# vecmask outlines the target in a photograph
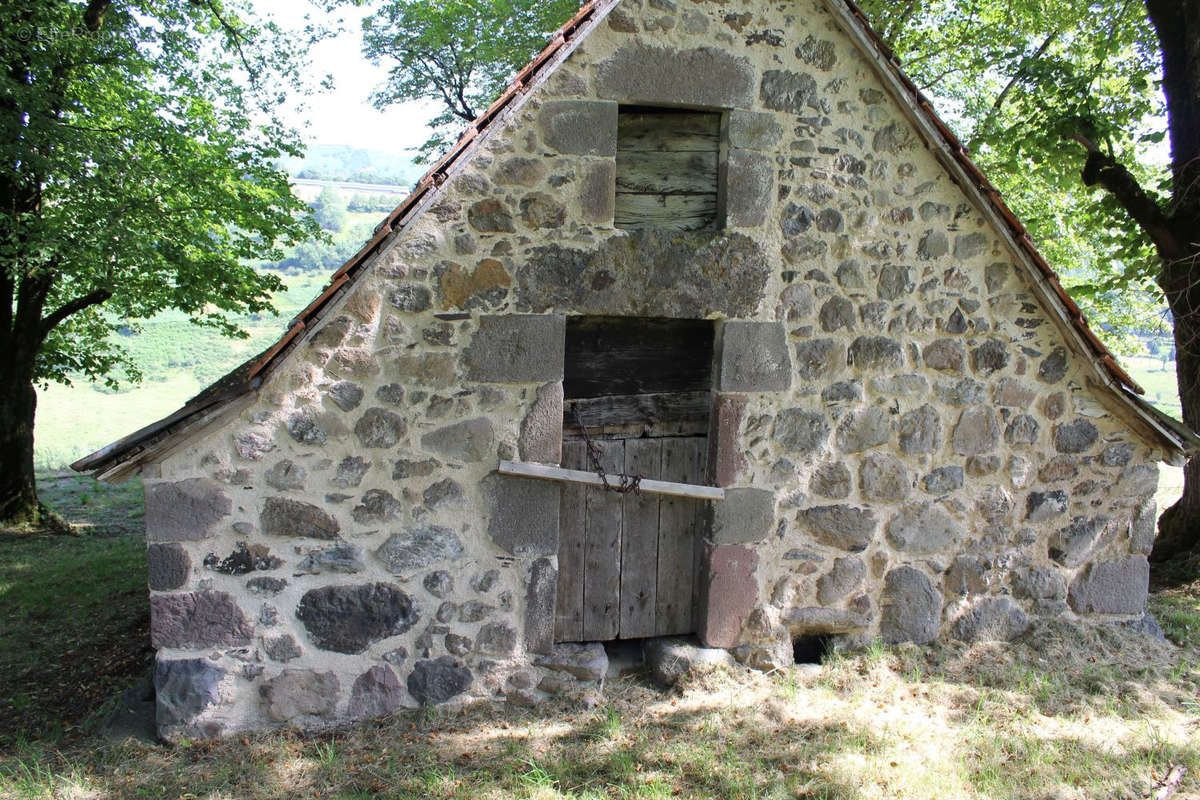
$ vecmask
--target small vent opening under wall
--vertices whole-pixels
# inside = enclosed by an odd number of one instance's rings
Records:
[[[818,665],[824,663],[827,656],[833,652],[833,637],[829,635],[811,635],[796,637],[793,641],[794,664],[814,664]]]
[[[618,116],[615,227],[626,229],[713,230],[723,227],[721,174],[722,148],[722,113],[691,110],[622,106]]]

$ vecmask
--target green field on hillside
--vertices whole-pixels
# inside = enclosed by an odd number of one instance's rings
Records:
[[[326,282],[327,275],[304,274],[283,277],[288,288],[275,297],[278,315],[253,315],[239,319],[249,339],[228,339],[211,330],[194,326],[179,312],[167,312],[146,323],[142,333],[120,338],[145,374],[143,382],[117,392],[81,381],[69,387],[56,385],[40,390],[35,439],[38,467],[56,470],[76,459],[173,412],[201,390],[275,341],[285,329],[289,320],[319,293]]]

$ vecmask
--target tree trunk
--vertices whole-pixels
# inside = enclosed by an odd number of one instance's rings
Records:
[[[26,380],[4,381],[0,389],[0,526],[27,526],[40,524],[41,518],[37,496],[34,469],[34,425],[37,397],[33,385]]]
[[[1194,430],[1200,431],[1200,289],[1191,270],[1182,264],[1164,272],[1164,288],[1173,317],[1178,386],[1184,422]],[[1200,458],[1192,458],[1185,463],[1183,493],[1179,501],[1164,512],[1159,520],[1159,532],[1151,558],[1158,563],[1167,563],[1192,554],[1200,555]]]

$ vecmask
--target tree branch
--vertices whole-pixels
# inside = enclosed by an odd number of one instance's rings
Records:
[[[243,65],[252,81],[258,81],[258,70],[251,65],[242,47],[243,35],[239,30],[223,17],[217,5],[211,0],[200,0],[211,12],[218,23],[226,33],[228,38],[233,44]]]
[[[98,289],[79,297],[65,304],[43,319],[40,325],[40,335],[43,339],[56,327],[72,315],[89,307],[100,304],[111,298],[113,293],[106,289]]]
[[[94,32],[98,31],[102,25],[104,16],[112,4],[112,0],[90,0],[84,14],[84,24],[88,31]]]
[[[1042,57],[1061,34],[1061,29],[1050,34],[1034,53],[1022,59],[1011,78],[999,94],[984,118],[977,127],[975,134],[967,145],[968,151],[974,151],[979,138],[990,128],[995,118],[1002,109],[1007,97],[1025,75],[1028,65]]]
[[[1160,256],[1169,263],[1186,256],[1186,243],[1180,241],[1173,230],[1170,218],[1155,199],[1146,193],[1135,176],[1112,156],[1101,151],[1094,142],[1081,135],[1070,137],[1088,149],[1088,157],[1081,175],[1085,184],[1090,187],[1098,185],[1110,193],[1153,242]]]

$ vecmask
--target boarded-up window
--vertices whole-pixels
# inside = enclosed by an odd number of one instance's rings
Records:
[[[681,230],[702,230],[720,227],[719,169],[721,140],[721,115],[717,113],[627,106],[621,108],[618,119],[618,148],[616,160],[616,194],[615,227],[627,229],[654,228]]]

